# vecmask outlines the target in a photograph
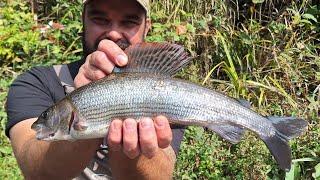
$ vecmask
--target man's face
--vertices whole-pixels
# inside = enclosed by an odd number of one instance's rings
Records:
[[[123,49],[124,49],[130,45],[139,43],[143,41],[149,29],[150,25],[150,21],[146,18],[144,9],[134,0],[92,0],[85,6],[84,17],[84,52],[86,56],[96,50],[100,41],[104,39],[110,40],[116,43]]]

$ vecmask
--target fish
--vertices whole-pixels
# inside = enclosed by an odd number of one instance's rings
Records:
[[[247,104],[216,91],[185,80],[172,77],[194,58],[189,57],[183,46],[169,43],[141,43],[129,47],[124,51],[128,56],[129,61],[127,66],[123,68],[115,68],[113,73],[97,81],[88,84],[77,89],[43,112],[33,124],[31,128],[36,131],[36,138],[40,140],[53,141],[66,140],[73,141],[81,139],[100,138],[107,136],[109,126],[113,119],[152,117],[159,115],[165,115],[171,124],[201,126],[207,128],[233,144],[240,142],[246,130],[254,132],[265,143],[281,169],[288,171],[291,167],[291,150],[288,141],[301,135],[306,131],[308,124],[305,120],[295,117],[269,117],[263,116],[250,109]]]

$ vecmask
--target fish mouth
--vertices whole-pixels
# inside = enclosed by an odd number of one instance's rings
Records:
[[[54,137],[56,132],[53,130],[49,128],[48,128],[42,124],[39,124],[36,123],[32,124],[31,128],[36,131],[36,138],[39,140],[53,140]]]

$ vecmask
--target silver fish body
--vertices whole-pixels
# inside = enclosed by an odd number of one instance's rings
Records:
[[[182,80],[161,76],[144,73],[120,73],[109,77],[78,90],[69,96],[70,103],[74,106],[79,116],[86,125],[88,129],[81,131],[75,130],[71,127],[71,136],[76,139],[105,137],[107,132],[107,127],[112,119],[130,117],[134,118],[147,117],[152,117],[158,115],[164,115],[168,117],[172,123],[187,125],[201,125],[201,126],[233,124],[249,129],[259,134],[270,136],[275,134],[275,129],[270,121],[245,107],[235,100],[219,93]]]
[[[236,100],[214,91],[190,82],[170,77],[182,67],[188,60],[181,46],[166,44],[145,43],[129,48],[127,52],[130,60],[127,67],[100,80],[96,81],[77,89],[60,101],[42,113],[32,127],[37,132],[37,139],[50,141],[59,140],[70,140],[96,138],[106,137],[111,120],[117,118],[123,119],[128,117],[138,119],[142,117],[150,117],[161,115],[168,117],[169,121],[175,124],[203,126],[213,131],[231,143],[239,142],[245,131],[249,130],[255,132],[265,143],[282,169],[289,170],[291,165],[291,150],[288,144],[289,140],[300,135],[307,127],[307,122],[301,119],[293,117],[263,117]]]

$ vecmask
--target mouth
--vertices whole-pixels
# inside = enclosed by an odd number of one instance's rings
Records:
[[[52,140],[55,135],[55,132],[51,129],[50,129],[45,126],[41,124],[33,123],[35,124],[32,124],[31,128],[36,131],[36,138],[39,140]]]
[[[123,40],[117,40],[119,41],[115,42],[122,50],[124,50],[130,46],[130,44],[127,40],[121,39]],[[99,49],[98,48],[100,41],[104,40],[105,39],[109,39],[105,37],[98,39],[95,43],[95,49]]]

